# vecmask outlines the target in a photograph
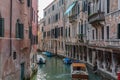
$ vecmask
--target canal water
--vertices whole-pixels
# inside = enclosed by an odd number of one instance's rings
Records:
[[[47,62],[45,63],[47,64],[40,64],[38,68],[38,72],[37,73],[32,80],[72,80],[71,77],[70,65],[67,65],[63,64],[62,58],[56,57],[50,57],[52,58],[48,57],[45,57]],[[88,69],[89,73],[89,80],[102,80],[99,76],[94,74],[89,70]]]

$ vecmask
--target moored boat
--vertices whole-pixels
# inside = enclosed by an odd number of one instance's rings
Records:
[[[71,68],[72,79],[77,79],[88,80],[88,72],[85,64],[83,63],[72,63]]]
[[[45,64],[46,63],[46,59],[41,55],[37,55],[37,64]]]
[[[65,64],[71,64],[72,62],[73,61],[69,58],[64,58],[63,61]]]
[[[45,55],[48,57],[52,57],[54,55],[52,53],[48,52],[47,51]]]

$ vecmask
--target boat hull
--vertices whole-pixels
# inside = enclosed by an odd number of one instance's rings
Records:
[[[81,79],[88,79],[88,75],[84,75],[78,74],[72,74],[72,78]]]

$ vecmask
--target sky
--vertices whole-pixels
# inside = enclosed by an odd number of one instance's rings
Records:
[[[39,11],[38,16],[39,14],[39,19],[43,18],[43,9],[49,5],[53,0],[37,0],[39,1],[38,4],[38,9]]]

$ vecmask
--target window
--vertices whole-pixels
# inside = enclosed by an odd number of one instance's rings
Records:
[[[0,37],[4,37],[4,18],[0,18]]]
[[[46,21],[45,22],[44,20],[43,25],[46,26]]]
[[[58,14],[56,14],[55,17],[55,22],[59,21],[58,20]]]
[[[27,0],[27,6],[30,7],[30,0]]]
[[[57,27],[59,26],[56,26],[55,31],[55,38],[58,38],[58,28]]]
[[[15,61],[16,57],[16,52],[13,52],[13,58]]]
[[[38,44],[38,36],[37,35],[33,35],[32,44]]]
[[[60,18],[60,11],[59,13],[59,20]]]
[[[61,27],[61,36],[63,36],[63,27]]]
[[[32,39],[32,27],[30,25],[29,30],[29,38]]]
[[[98,39],[98,29],[96,27],[96,39]]]
[[[78,5],[78,15],[80,12],[80,5]]]
[[[111,12],[110,11],[110,0],[107,0],[107,13]]]
[[[65,29],[66,34],[65,32],[67,38],[67,29]]]
[[[52,9],[54,12],[54,6],[53,4]]]
[[[57,28],[58,36],[59,38],[60,34],[60,28]]]
[[[23,24],[21,24],[17,22],[16,25],[16,38],[20,38],[23,39],[24,37],[24,28]]]
[[[62,4],[64,4],[64,0],[62,0]]]
[[[81,26],[81,34],[83,34],[83,23]]]
[[[120,24],[118,24],[118,31],[117,38],[120,39]]]
[[[101,30],[102,34],[102,39],[104,39],[104,28],[103,26]]]
[[[92,30],[93,39],[94,41],[94,30]]]
[[[61,0],[59,0],[59,6],[61,6]]]
[[[84,30],[85,32],[85,36],[87,32],[86,28],[87,30],[86,26],[87,28],[87,24],[85,20],[85,25],[83,26],[85,26]]]
[[[44,27],[42,27],[42,33],[44,31]]]
[[[34,23],[36,19],[36,14],[34,10]]]
[[[91,3],[89,1],[88,6],[88,15],[92,14],[90,13],[90,9]]]
[[[79,24],[78,28],[79,26],[79,35],[80,33],[80,21]]]
[[[83,12],[87,11],[87,4],[84,0],[82,3],[82,10]]]
[[[107,32],[106,30],[107,34],[107,39],[109,39],[109,26],[107,26]]]
[[[44,16],[46,16],[46,12],[44,12]]]
[[[46,32],[43,32],[43,36],[45,39],[46,35]]]
[[[50,17],[48,20],[48,24],[50,24]]]
[[[70,26],[69,28],[69,38],[70,36]]]

